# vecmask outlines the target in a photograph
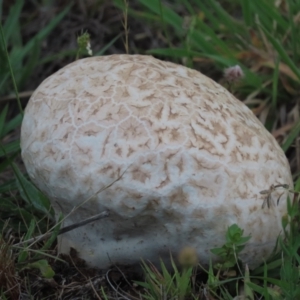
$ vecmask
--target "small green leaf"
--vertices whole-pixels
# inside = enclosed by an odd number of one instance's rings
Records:
[[[33,263],[27,265],[26,267],[29,268],[34,268],[39,269],[43,277],[48,279],[53,277],[55,274],[55,273],[51,267],[48,263],[48,261],[44,259],[37,261]]]

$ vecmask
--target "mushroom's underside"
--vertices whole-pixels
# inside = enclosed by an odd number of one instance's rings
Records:
[[[137,263],[142,258],[157,262],[159,258],[169,258],[170,251],[176,255],[183,247],[190,246],[196,249],[201,263],[207,264],[211,255],[210,249],[224,244],[227,227],[236,222],[251,238],[241,256],[244,262],[254,266],[261,262],[270,254],[281,231],[281,218],[286,212],[287,191],[282,188],[274,189],[270,198],[276,199],[282,194],[279,204],[262,207],[266,195],[259,192],[270,189],[271,185],[293,184],[287,159],[277,142],[246,106],[218,84],[197,71],[148,56],[132,55],[114,55],[79,60],[65,67],[45,80],[33,94],[27,106],[22,126],[21,137],[22,156],[30,178],[50,199],[56,211],[67,215],[73,207],[91,198],[65,221],[65,225],[72,224],[105,210],[111,211],[109,217],[64,234],[59,241],[60,252],[68,252],[71,245],[91,265],[104,267],[112,263]],[[105,190],[114,180],[113,185]]]

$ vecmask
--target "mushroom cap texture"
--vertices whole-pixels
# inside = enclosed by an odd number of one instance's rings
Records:
[[[62,235],[59,244],[60,252],[68,252],[70,247],[74,247],[89,265],[105,267],[112,263],[135,264],[142,258],[158,263],[159,258],[168,259],[171,251],[175,256],[183,247],[195,247],[201,264],[207,264],[211,256],[210,248],[222,246],[227,228],[235,223],[244,230],[244,234],[252,237],[240,256],[243,262],[255,267],[272,252],[281,229],[281,217],[286,214],[287,189],[279,188],[272,191],[270,205],[282,194],[279,204],[262,207],[267,195],[259,193],[277,184],[293,184],[288,162],[278,143],[247,107],[220,85],[197,71],[173,63],[161,61],[150,56],[134,55],[112,55],[84,59],[73,62],[43,81],[31,97],[26,109],[21,131],[22,156],[30,178],[50,199],[57,213],[67,214],[86,199],[92,198],[67,218],[64,225],[72,224],[105,210],[110,210],[110,216]],[[111,187],[103,189],[115,181]]]

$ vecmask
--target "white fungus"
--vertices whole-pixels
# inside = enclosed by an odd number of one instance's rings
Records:
[[[200,263],[207,264],[211,256],[210,248],[222,246],[227,228],[236,222],[251,238],[241,255],[242,261],[254,266],[263,261],[272,251],[281,230],[281,217],[286,214],[287,193],[283,188],[274,189],[271,196],[276,200],[283,192],[278,205],[262,208],[266,195],[259,193],[277,185],[286,184],[292,187],[292,179],[287,159],[277,142],[247,107],[216,82],[194,70],[168,62],[161,61],[149,56],[133,55],[113,55],[83,59],[70,64],[46,79],[33,94],[26,109],[22,126],[21,139],[22,156],[30,178],[50,199],[57,213],[68,214],[74,207],[90,197],[91,199],[67,218],[64,225],[70,225],[108,209],[111,216],[62,235],[59,241],[60,252],[68,253],[70,247],[74,247],[89,265],[105,267],[112,263],[135,264],[142,258],[156,263],[160,258],[168,260],[170,253],[177,254],[183,247],[194,247],[197,251]],[[101,189],[121,177],[107,190],[97,193]]]

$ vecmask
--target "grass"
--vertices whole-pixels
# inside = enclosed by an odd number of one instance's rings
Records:
[[[112,48],[118,40],[122,41],[122,51],[128,53],[147,53],[201,70],[226,87],[250,108],[265,126],[276,138],[289,159],[294,179],[294,198],[287,202],[288,214],[282,220],[284,236],[279,238],[276,251],[265,263],[251,271],[239,261],[239,254],[250,237],[243,237],[243,230],[236,225],[227,229],[226,244],[210,251],[222,260],[219,264],[212,264],[204,270],[194,258],[193,249],[184,249],[180,266],[176,266],[171,257],[172,272],[166,269],[162,261],[160,271],[150,263],[142,262],[145,277],[129,283],[127,273],[117,269],[128,290],[120,289],[119,284],[111,280],[108,272],[105,282],[94,274],[93,285],[89,276],[81,268],[76,280],[86,283],[82,299],[91,297],[108,299],[119,297],[153,300],[166,299],[300,299],[299,249],[300,245],[298,197],[300,189],[299,133],[300,129],[299,106],[300,58],[299,1],[243,0],[228,1],[202,0],[176,0],[168,5],[159,0],[136,0],[133,6],[129,1],[113,0],[123,18],[124,33],[116,32],[115,36],[93,55],[100,55]],[[24,40],[22,32],[22,13],[28,4],[21,0],[11,4],[5,18],[2,13],[4,5],[0,0],[1,25],[0,30],[0,100],[6,101],[13,92],[15,101],[1,106],[0,117],[0,233],[0,299],[17,299],[21,293],[34,294],[37,278],[41,278],[41,291],[58,276],[70,276],[65,267],[66,260],[74,271],[85,264],[74,254],[75,263],[65,257],[56,259],[55,241],[60,229],[55,222],[53,211],[47,198],[28,179],[20,159],[19,133],[24,105],[20,96],[29,84],[28,80],[37,68],[54,62],[58,59],[90,55],[89,41],[93,45],[93,37],[86,32],[78,38],[79,46],[53,55],[43,56],[43,45],[59,24],[74,8],[70,6],[63,7],[41,30]],[[131,27],[133,20],[140,20],[141,24],[156,32],[156,49],[131,47],[134,36],[130,33],[136,29]],[[240,65],[245,75],[241,80],[230,84],[223,75],[224,68]],[[47,239],[32,242],[32,238],[46,233]],[[64,295],[70,298],[82,288],[75,288]],[[46,298],[50,295],[45,292],[40,299]]]

